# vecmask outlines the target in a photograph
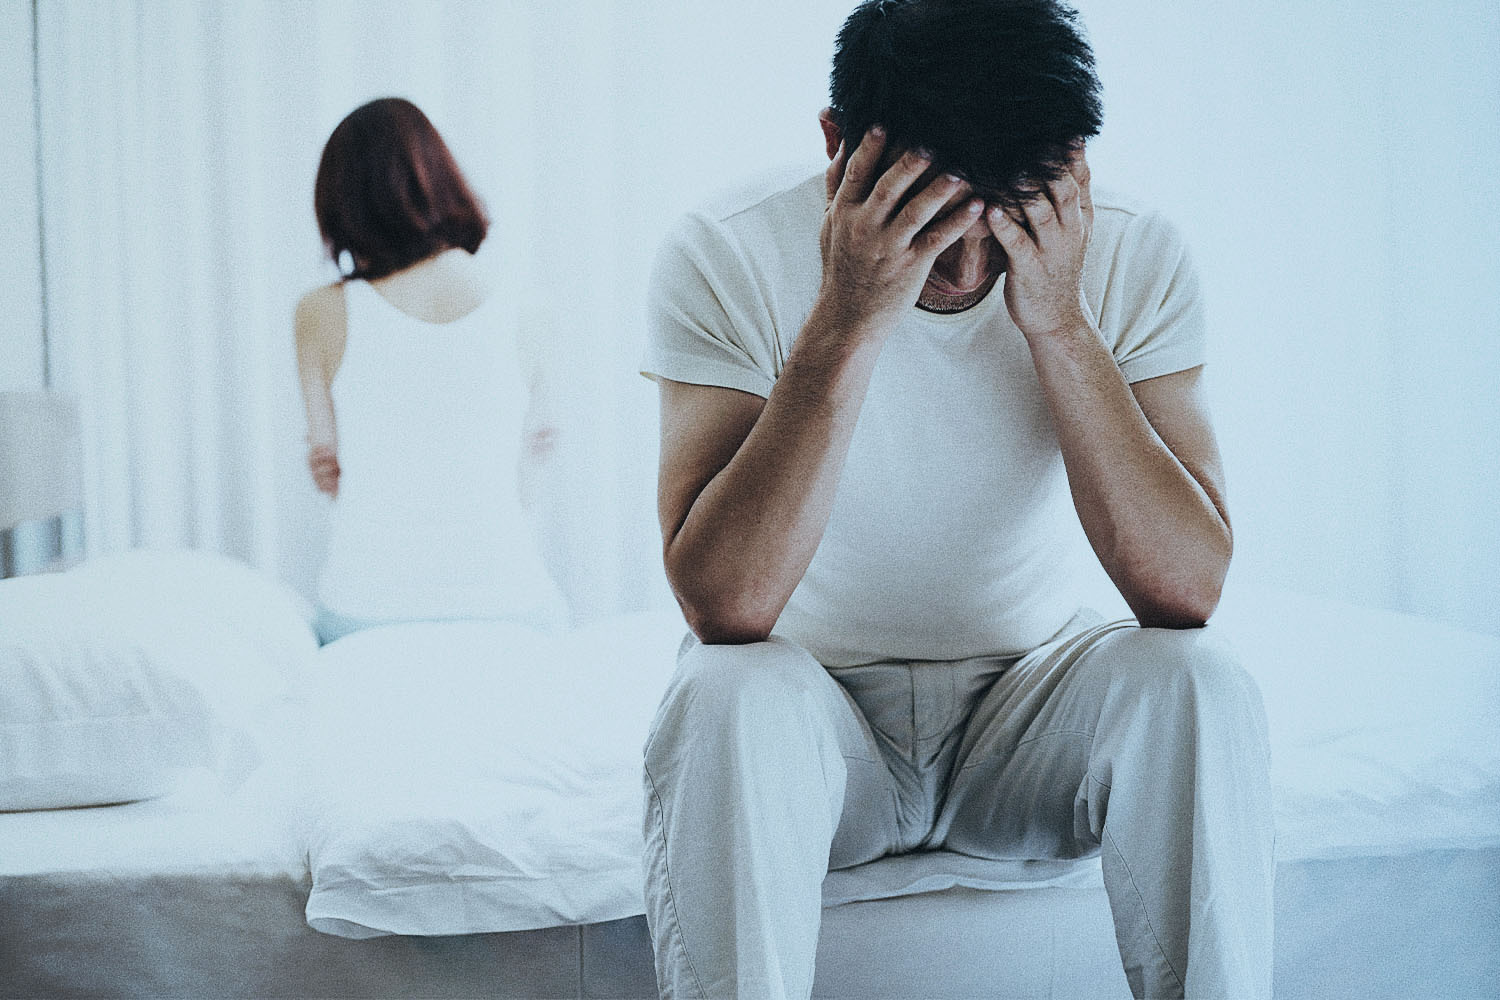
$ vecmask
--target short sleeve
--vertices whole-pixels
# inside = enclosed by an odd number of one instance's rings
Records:
[[[1115,329],[1103,331],[1112,346],[1114,358],[1128,382],[1135,382],[1196,367],[1206,361],[1206,323],[1197,273],[1186,246],[1175,226],[1158,212],[1134,216],[1123,235],[1110,282],[1119,307],[1112,317]]]
[[[775,340],[763,295],[743,255],[722,227],[698,212],[683,217],[669,233],[657,255],[649,282],[647,306],[647,342],[641,373],[649,378],[732,388],[764,397],[769,395],[777,374]]]

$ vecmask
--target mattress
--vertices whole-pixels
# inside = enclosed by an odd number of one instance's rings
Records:
[[[650,995],[655,981],[643,917],[502,933],[352,938],[314,931],[304,913],[312,886],[306,855],[307,819],[300,811],[296,761],[289,754],[268,760],[236,789],[205,769],[167,798],[113,806],[0,814],[0,997],[122,996],[358,996],[621,997]],[[995,932],[984,963],[966,966],[975,975],[1001,972],[1027,996],[1036,982],[1052,980],[1054,962],[1038,963],[1038,941],[1016,938],[1009,927],[1047,928],[1047,945],[1062,941],[1092,961],[1058,965],[1080,986],[1107,972],[1124,990],[1096,865],[1044,864],[996,866],[952,855],[936,866],[931,859],[905,856],[830,874],[820,967],[835,995],[870,995],[870,983],[923,983],[923,995],[965,988],[951,964],[958,942],[972,942],[988,927]],[[1018,891],[920,891],[961,881]],[[919,927],[921,937],[905,941],[895,931]],[[882,895],[895,897],[851,905],[845,900]],[[835,988],[845,979],[853,994]]]
[[[357,940],[316,932],[303,917],[311,881],[294,833],[275,819],[278,790],[253,783],[227,794],[208,775],[168,799],[122,806],[0,816],[0,996],[261,997],[645,997],[655,982],[643,917],[513,932],[422,937],[397,934]],[[1281,860],[1277,872],[1276,989],[1281,1000],[1346,998],[1495,998],[1500,977],[1500,846]],[[1067,997],[1079,1000],[1125,1000],[1129,995],[1115,949],[1107,901],[1084,865],[1083,884],[991,891],[963,887],[832,905],[825,909],[814,995],[821,997]],[[888,858],[856,872],[832,873],[824,890],[830,901],[875,887],[905,888],[921,871]]]
[[[1293,597],[1261,597],[1226,607],[1223,620],[1262,685],[1272,729],[1277,829],[1276,988],[1281,998],[1500,997],[1500,769],[1494,737],[1500,697],[1500,642],[1432,623]],[[358,941],[309,927],[309,826],[294,739],[236,787],[205,771],[170,797],[124,805],[0,815],[0,996],[361,996],[631,997],[653,993],[651,958],[643,918],[627,911],[523,930],[456,934],[385,934]],[[1000,866],[946,854],[890,858],[827,876],[816,996],[1127,998],[1096,861]]]

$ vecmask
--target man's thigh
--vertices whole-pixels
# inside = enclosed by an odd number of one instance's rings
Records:
[[[1125,669],[1122,659],[1108,655],[1112,639],[1140,629],[1132,622],[1105,623],[1094,617],[1065,632],[1065,637],[1038,648],[1007,669],[978,703],[967,724],[946,797],[928,844],[932,847],[944,847],[972,855],[1002,859],[1076,858],[1091,855],[1099,849],[1084,806],[1095,727],[1118,670]]]
[[[823,774],[823,785],[834,795],[842,784],[839,819],[830,847],[829,868],[841,868],[877,859],[897,846],[896,796],[892,777],[865,716],[845,689],[806,651],[782,638],[746,645],[703,645],[690,635],[680,648],[678,664],[647,742],[647,757],[655,780],[711,781],[721,786],[714,794],[776,795],[803,784],[780,772],[789,767],[822,769],[827,758],[813,748],[831,743],[838,749],[833,761],[842,764],[842,775]],[[785,758],[788,747],[808,746],[793,762]],[[727,783],[745,785],[738,793],[722,787]]]

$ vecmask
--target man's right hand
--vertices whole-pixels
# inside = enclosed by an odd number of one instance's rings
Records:
[[[907,151],[881,174],[878,170],[887,140],[879,126],[869,130],[851,157],[845,140],[825,174],[828,204],[820,236],[823,264],[822,282],[816,308],[843,329],[883,338],[916,303],[936,258],[976,222],[985,203],[972,197],[942,215],[944,208],[970,192],[968,184],[952,174],[939,174],[913,194],[912,189],[933,166],[931,159],[919,151]]]

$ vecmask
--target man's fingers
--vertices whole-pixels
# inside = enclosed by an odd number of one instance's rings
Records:
[[[836,154],[825,172],[825,191],[827,200],[831,202],[837,193],[845,172],[848,156],[848,146],[846,140],[841,140]]]
[[[1003,216],[1021,230],[1026,237],[1034,242],[1037,238],[1035,233],[1031,230],[1029,222],[1021,207],[1000,207],[996,208]]]
[[[893,223],[893,228],[902,241],[910,243],[947,206],[954,203],[958,198],[969,193],[969,185],[955,175],[946,173],[934,178],[909,198]],[[882,198],[878,185],[872,200]],[[885,176],[889,178],[895,170],[894,166]],[[955,207],[963,207],[961,202]]]
[[[868,201],[879,213],[883,222],[897,215],[897,211],[920,178],[932,168],[931,156],[917,150],[908,150],[880,176],[870,194]]]
[[[1091,191],[1091,172],[1086,159],[1084,144],[1079,143],[1070,158],[1069,165],[1070,172],[1079,189],[1079,202],[1084,219],[1086,236],[1091,234],[1094,217],[1094,207]]]
[[[1086,150],[1083,143],[1079,143],[1074,149],[1069,158],[1068,165],[1068,170],[1081,189],[1086,190],[1092,177],[1086,158]]]
[[[1031,261],[1037,253],[1037,247],[1029,233],[998,204],[987,209],[986,218],[992,232],[1011,260]]]
[[[885,132],[879,125],[867,130],[859,145],[848,159],[841,182],[837,188],[836,200],[841,203],[852,204],[862,203],[868,196],[877,176],[878,163],[885,147]]]
[[[1058,221],[1067,227],[1079,224],[1082,219],[1081,196],[1080,188],[1075,179],[1069,174],[1060,178],[1048,188],[1049,198]]]
[[[1092,206],[1086,204],[1087,192],[1078,182],[1072,171],[1070,162],[1070,171],[1048,186],[1046,192],[1059,229],[1052,231],[1078,235],[1086,247],[1091,238],[1092,222]],[[1068,240],[1075,238],[1069,234]]]
[[[1039,246],[1049,228],[1057,225],[1058,217],[1048,194],[1041,194],[1026,203],[1021,207],[1029,229]]]
[[[1060,178],[1056,181],[1043,185],[1040,192],[1040,198],[1044,199],[1051,207],[1055,216],[1062,219],[1062,197],[1060,189],[1063,180]]]
[[[979,198],[971,198],[947,215],[930,225],[913,240],[912,245],[921,255],[934,258],[958,240],[981,216],[985,203]]]

